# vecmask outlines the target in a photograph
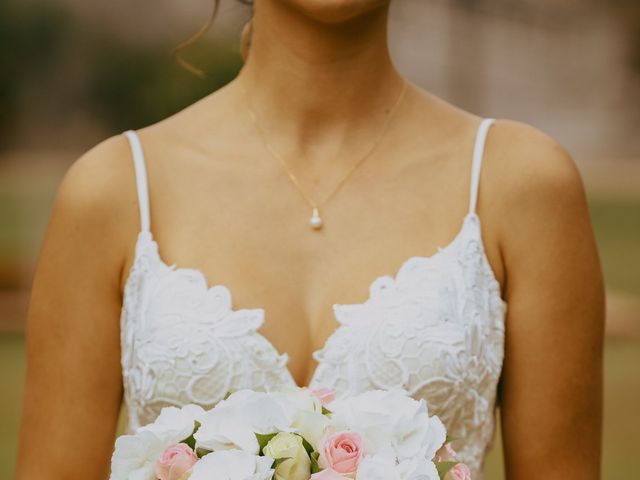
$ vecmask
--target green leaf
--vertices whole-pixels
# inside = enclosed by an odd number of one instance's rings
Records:
[[[200,458],[201,458],[208,454],[212,452],[212,450],[207,449],[199,447],[199,448],[196,449],[196,455]]]
[[[311,455],[314,450],[314,447],[303,437],[299,435],[302,439],[302,442],[304,447],[307,452],[308,455]]]
[[[324,406],[322,406],[322,414],[325,415],[330,415],[332,412]]]
[[[265,434],[263,434],[255,433],[259,446],[259,454],[263,456],[263,450],[264,448],[271,439],[277,435],[277,433]]]
[[[457,440],[457,438],[455,437],[450,437],[449,434],[446,434],[445,444]]]
[[[321,470],[318,463],[319,453],[320,452],[315,451],[310,454],[311,466],[311,473],[317,473]]]
[[[196,421],[195,420],[193,433],[188,437],[180,441],[179,443],[184,443],[188,445],[192,450],[195,450],[196,446],[196,441],[194,435],[197,432],[201,425],[200,422]]]
[[[441,480],[444,479],[445,475],[459,462],[453,461],[445,461],[441,462],[436,462],[435,465]]]
[[[181,441],[180,443],[183,443],[187,445],[193,450],[195,450],[196,441],[193,435],[191,435],[191,436]]]

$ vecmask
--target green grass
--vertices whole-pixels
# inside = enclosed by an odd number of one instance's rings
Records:
[[[14,195],[9,195],[4,192],[0,191],[0,250],[1,258],[9,258],[13,255],[16,255],[20,250],[20,232],[23,230],[21,226],[21,220],[19,204],[19,198]]]
[[[0,377],[3,383],[3,390],[0,394],[0,478],[6,479],[13,478],[15,459],[17,451],[17,439],[25,370],[24,347],[24,337],[19,334],[0,334]]]
[[[609,288],[633,294],[640,296],[640,196],[635,199],[593,198],[589,200],[590,211],[603,266],[605,280]]]

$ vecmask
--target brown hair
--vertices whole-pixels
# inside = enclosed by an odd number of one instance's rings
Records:
[[[212,26],[217,16],[220,4],[220,0],[213,0],[213,7],[210,15],[206,23],[195,33],[171,49],[170,53],[173,55],[174,59],[177,63],[188,71],[202,78],[205,76],[204,72],[182,58],[179,53],[182,50],[193,44],[203,36]],[[242,57],[245,61],[248,54],[250,43],[252,23],[250,18],[244,25],[241,36],[240,51]],[[241,3],[248,5],[254,4],[251,0],[237,0]]]

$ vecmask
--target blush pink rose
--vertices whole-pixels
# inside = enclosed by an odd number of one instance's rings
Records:
[[[177,480],[193,467],[198,460],[198,458],[194,451],[187,445],[183,443],[179,443],[167,448],[156,462],[155,467],[155,473],[159,480]]]
[[[310,480],[344,480],[348,478],[341,475],[334,470],[330,468],[318,472],[311,475]]]
[[[311,389],[311,393],[315,396],[321,401],[322,405],[326,405],[332,402],[335,398],[335,391],[329,388],[325,387],[321,387],[317,388]]]
[[[319,463],[323,468],[332,469],[339,474],[350,474],[355,473],[360,462],[364,454],[361,436],[355,432],[329,432],[320,439],[318,446],[319,456]]]
[[[471,474],[469,469],[466,464],[462,463],[457,463],[447,474],[445,477],[446,480],[471,480]]]

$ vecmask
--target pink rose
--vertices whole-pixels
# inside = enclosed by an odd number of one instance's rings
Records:
[[[440,448],[436,454],[436,459],[438,462],[447,461],[451,461],[455,460],[455,456],[457,455],[456,451],[452,447],[450,442],[445,444]]]
[[[156,462],[155,467],[155,473],[159,480],[178,480],[188,471],[189,471],[198,460],[197,456],[189,446],[183,443],[179,443],[167,448]]]
[[[457,463],[447,474],[445,477],[446,480],[471,480],[471,474],[469,468],[463,463]]]
[[[328,432],[320,439],[318,446],[319,456],[319,463],[321,467],[334,470],[339,474],[348,474],[355,473],[360,462],[364,454],[361,436],[355,432],[338,432],[334,433]]]
[[[332,402],[335,398],[335,391],[329,388],[325,387],[321,387],[317,388],[311,389],[311,393],[315,396],[321,401],[322,405],[326,405]]]
[[[322,472],[315,473],[311,475],[310,480],[344,480],[348,478],[343,476],[334,470],[330,468],[326,469],[321,471]]]

